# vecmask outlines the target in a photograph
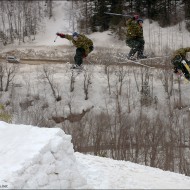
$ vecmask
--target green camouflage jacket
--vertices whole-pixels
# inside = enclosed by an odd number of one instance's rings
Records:
[[[83,48],[85,50],[85,54],[88,55],[90,51],[89,48],[91,46],[93,46],[93,44],[92,40],[91,40],[84,35],[83,34],[79,34],[78,39],[77,41],[73,40],[73,39],[72,35],[70,35],[66,34],[65,37],[67,39],[71,41],[72,41],[73,45],[78,48]]]
[[[188,48],[181,48],[177,50],[173,53],[172,60],[178,55],[183,56],[181,57],[186,57],[186,53],[189,52],[190,52],[190,47],[186,47]]]
[[[143,38],[143,29],[136,21],[132,19],[128,19],[126,23],[127,27],[126,38],[129,39],[139,38]]]

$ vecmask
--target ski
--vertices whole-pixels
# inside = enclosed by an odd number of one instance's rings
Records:
[[[71,69],[72,75],[74,78],[81,74],[83,70],[75,69]]]
[[[123,63],[129,63],[129,62],[137,64],[145,67],[153,69],[157,67],[154,67],[150,66],[140,63],[140,61],[131,60],[127,60],[124,62],[118,62],[122,64]]]
[[[84,71],[85,71],[85,69],[83,65],[82,65],[79,67],[73,67],[74,65],[70,67],[71,72],[74,74],[75,72],[76,76],[77,76]]]
[[[165,56],[150,57],[149,57],[142,59],[136,59],[135,57],[134,61],[138,60],[143,61],[150,60],[161,59],[169,57],[170,56],[165,55],[167,56],[163,55]],[[114,56],[115,58],[119,59],[123,59],[127,61],[128,60],[130,60],[125,56],[127,55],[123,55],[117,56],[118,55]]]
[[[70,68],[72,72],[74,72],[81,73],[83,70],[83,68]]]
[[[144,61],[149,60],[162,59],[163,58],[170,57],[168,56],[159,56],[155,57],[148,57],[140,60],[143,60],[141,61],[146,60]]]
[[[151,68],[155,68],[157,67],[146,65],[147,64],[143,64],[143,62],[150,61],[155,61],[153,60],[158,61],[156,60],[160,61],[159,60],[161,61],[165,58],[170,57],[167,55],[163,55],[165,56],[150,57],[149,57],[142,59],[136,59],[136,58],[133,60],[131,60],[123,56],[119,57],[117,56],[113,56],[118,59],[123,59],[123,62],[118,62],[121,63],[128,63],[130,62],[135,63],[141,65],[145,67]],[[161,65],[161,64],[162,63],[158,64]]]
[[[128,17],[132,18],[132,16],[130,15],[124,14],[112,13],[105,12],[103,13],[111,15],[120,16]]]

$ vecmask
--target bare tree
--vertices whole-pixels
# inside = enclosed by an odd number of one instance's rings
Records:
[[[74,71],[71,72],[70,83],[70,92],[73,92],[74,91],[75,77],[77,77],[73,75],[75,75]]]
[[[136,85],[137,89],[138,93],[139,91],[139,85],[137,80],[137,76],[136,71],[133,67],[133,73]]]
[[[52,4],[52,0],[47,0],[45,1],[45,5],[47,8],[47,14],[50,19],[53,15],[52,8],[53,10]]]
[[[178,89],[179,93],[177,94],[179,94],[179,98],[178,107],[181,107],[182,105],[182,96],[181,85],[181,81],[179,77],[178,82]]]
[[[0,90],[3,91],[8,91],[8,89],[10,85],[18,71],[19,67],[19,66],[15,64],[11,64],[1,63],[0,66]]]
[[[107,68],[107,72],[106,73],[108,86],[109,91],[109,95],[111,95],[111,91],[110,78],[110,67],[108,66],[104,68]]]
[[[46,66],[44,66],[43,69],[42,77],[47,80],[49,84],[52,91],[54,97],[56,101],[60,101],[62,99],[60,95],[59,94],[59,89],[57,85],[54,81],[54,68],[50,68]]]
[[[3,91],[3,80],[5,69],[4,64],[1,63],[0,66],[0,91]]]
[[[119,94],[117,94],[121,96],[122,94],[122,89],[124,81],[125,78],[127,73],[124,69],[123,66],[120,66],[118,71],[115,72],[115,74],[118,78],[118,83],[119,87],[118,91],[119,89]]]
[[[91,83],[91,74],[87,71],[85,71],[84,74],[84,80],[83,84],[84,88],[85,100],[88,100],[89,96],[88,98],[89,91],[89,87]]]
[[[61,123],[67,120],[71,122],[71,123],[76,122],[82,121],[81,120],[85,115],[86,113],[90,111],[93,107],[92,105],[92,107],[85,110],[82,110],[82,113],[78,114],[71,113],[66,117],[59,116],[61,117],[57,116],[53,116],[52,119],[57,123]]]
[[[131,99],[131,81],[129,78],[128,82],[127,91],[127,97],[128,109],[128,113],[131,113],[131,105],[130,107],[131,102],[130,97]]]
[[[25,37],[29,37],[30,40],[34,40],[37,29],[39,22],[41,22],[41,19],[45,17],[45,11],[46,9],[43,1],[15,1],[12,0],[8,1],[1,1],[0,4],[0,18],[2,22],[2,29],[0,38],[3,38],[3,42],[5,46],[8,43],[13,43],[14,39],[18,39],[20,44],[21,41],[25,42]],[[52,11],[52,0],[48,0],[48,12],[49,12],[48,16],[52,16],[53,12]],[[32,39],[31,37],[33,34],[34,38]]]

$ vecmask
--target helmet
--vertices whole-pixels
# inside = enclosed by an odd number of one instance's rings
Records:
[[[137,23],[143,23],[143,19],[139,18],[138,20],[137,18]]]
[[[76,36],[77,38],[79,34],[76,32],[75,31],[72,35],[74,38]]]

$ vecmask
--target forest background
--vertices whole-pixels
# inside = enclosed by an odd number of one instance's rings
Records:
[[[175,25],[180,22],[184,20],[186,25],[187,30],[190,31],[190,0],[67,0],[72,2],[72,9],[67,12],[72,18],[73,31],[77,30],[84,33],[89,34],[97,31],[102,32],[110,29],[119,39],[123,39],[122,27],[124,26],[125,20],[129,17],[113,16],[104,13],[106,12],[111,12],[130,15],[139,14],[141,18],[145,19],[149,19],[150,23],[151,22],[156,20],[161,27],[165,27]],[[26,38],[30,40],[35,40],[35,36],[40,30],[41,26],[41,22],[45,17],[50,18],[54,16],[54,5],[53,0],[38,1],[34,0],[26,1],[10,0],[8,1],[0,1],[0,19],[2,24],[0,26],[0,41],[5,45],[9,43],[13,43],[16,39],[20,42],[25,42]]]

